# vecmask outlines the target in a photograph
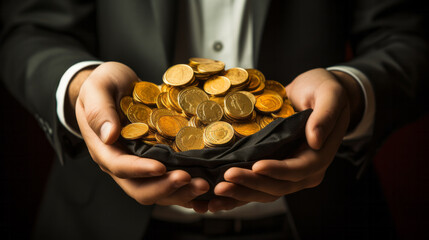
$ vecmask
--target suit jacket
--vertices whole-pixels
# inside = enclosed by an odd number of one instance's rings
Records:
[[[182,1],[155,0],[103,1],[60,0],[26,0],[18,3],[6,20],[1,40],[0,59],[0,73],[7,87],[26,108],[33,113],[43,129],[64,166],[57,162],[53,169],[36,232],[40,238],[85,239],[140,239],[149,220],[151,206],[141,206],[128,196],[91,160],[83,142],[67,132],[57,120],[55,92],[62,74],[74,63],[87,60],[119,61],[128,65],[144,80],[160,84],[163,72],[174,63],[185,63],[188,50],[188,30],[184,21],[187,13]],[[312,68],[325,67],[341,64],[357,68],[367,75],[374,87],[377,107],[373,137],[368,143],[363,155],[368,156],[392,130],[413,118],[419,111],[423,90],[427,89],[427,81],[422,81],[428,63],[427,44],[424,38],[421,22],[422,16],[415,13],[415,7],[403,0],[357,1],[332,0],[316,1],[305,0],[271,1],[251,0],[254,22],[254,63],[270,79],[274,79],[286,84],[299,74]],[[355,178],[358,168],[344,161],[337,160],[329,169],[325,181],[316,189],[303,191],[291,196],[289,201],[299,230],[305,235],[322,236],[342,230],[348,235],[351,225],[373,215],[368,214],[357,217],[345,214],[356,201],[364,202],[369,199],[360,196],[373,197],[368,189],[369,185],[358,183]],[[397,109],[408,109],[409,115]],[[366,222],[360,229],[368,227]],[[344,221],[350,218],[358,221]]]

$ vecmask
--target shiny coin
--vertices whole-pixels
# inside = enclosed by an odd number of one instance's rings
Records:
[[[220,121],[212,123],[205,128],[204,133],[204,141],[206,145],[210,147],[217,146],[221,146],[228,145],[233,139],[234,135],[234,131],[233,127],[228,123],[223,121]]]
[[[143,136],[148,133],[149,128],[147,124],[143,123],[131,123],[122,128],[121,132],[121,136],[126,139],[131,140],[137,139],[142,137]]]
[[[248,73],[245,69],[236,67],[235,68],[231,68],[227,70],[224,74],[224,76],[228,78],[231,82],[231,86],[234,87],[240,86],[246,83],[248,79]]]
[[[258,75],[254,74],[249,74],[249,83],[247,87],[247,90],[250,91],[257,89],[261,84],[262,80],[261,79]]]
[[[274,121],[274,118],[272,116],[266,115],[257,115],[260,116],[256,118],[256,122],[260,125],[261,129],[264,128],[270,123]]]
[[[167,106],[168,106],[172,109],[173,109],[178,112],[182,112],[182,110],[179,105],[178,100],[178,96],[182,88],[174,87],[170,87],[172,88],[169,88],[167,96]]]
[[[203,133],[204,133],[202,129],[186,126],[188,127],[183,127],[178,133],[175,140],[175,143],[179,151],[184,151],[200,149],[203,149],[204,147]]]
[[[133,97],[134,95],[136,101],[140,102],[147,105],[156,105],[156,99],[160,92],[160,90],[158,86],[152,83],[142,81],[144,82],[139,82],[134,86]]]
[[[156,128],[159,133],[164,137],[171,139],[174,139],[175,137],[182,127],[186,126],[188,122],[186,118],[179,116],[161,116],[156,124]]]
[[[247,73],[248,71],[249,76],[252,75],[254,75],[260,79],[261,83],[265,83],[266,81],[266,79],[263,73],[260,71],[256,69],[246,69]]]
[[[198,105],[196,110],[196,114],[199,120],[204,124],[208,124],[221,120],[223,116],[223,108],[217,103],[213,101],[208,100],[203,102],[202,102]]]
[[[225,65],[224,63],[220,61],[218,61],[211,63],[207,63],[199,64],[197,67],[198,72],[201,73],[207,73],[211,74],[218,73],[224,70]]]
[[[203,87],[205,92],[211,95],[222,95],[226,93],[230,88],[231,86],[231,82],[228,78],[221,76],[215,76],[213,77],[212,77],[205,82]]]
[[[232,123],[232,127],[234,128],[236,136],[243,137],[249,136],[261,130],[261,128],[259,124],[254,121],[249,121],[251,122],[238,122]]]
[[[286,98],[286,91],[284,86],[280,83],[276,81],[272,80],[266,80],[265,85],[265,90],[271,90],[277,93],[284,99]]]
[[[159,108],[167,108],[163,100],[163,96],[167,94],[168,93],[162,92],[157,96],[156,101],[156,106]]]
[[[124,96],[120,101],[120,107],[122,111],[126,116],[127,114],[128,109],[133,103],[133,98],[129,96]]]
[[[286,102],[284,102],[281,108],[278,112],[271,113],[271,115],[275,118],[286,118],[294,114],[295,112],[292,106]]]
[[[200,103],[209,99],[208,95],[202,90],[200,88],[194,87],[190,87],[183,89],[178,95],[178,104],[179,106],[187,116],[192,116],[196,114],[196,111],[197,107]]]
[[[254,106],[256,102],[256,100],[255,96],[251,93],[247,91],[238,91],[238,92],[246,95],[251,101]]]
[[[144,104],[136,103],[134,104],[133,104],[129,107],[127,112],[127,116],[130,122],[135,123],[139,122],[148,124],[148,119],[152,110]]]
[[[201,64],[205,64],[216,63],[216,60],[205,58],[198,58],[194,57],[189,59],[189,65],[192,67],[197,66]]]
[[[233,118],[240,119],[246,118],[252,114],[254,107],[251,100],[250,101],[249,97],[242,93],[236,92],[234,92],[227,95],[224,100],[225,110],[228,115]]]
[[[255,107],[258,111],[265,113],[270,113],[278,111],[282,107],[283,103],[283,101],[282,97],[275,92],[274,91],[266,90],[263,94],[256,96],[256,100]]]
[[[173,66],[168,69],[167,70],[164,75],[163,78],[164,83],[173,86],[183,86],[193,81],[194,77],[194,72],[192,68],[188,65],[184,64],[178,64]]]
[[[173,111],[175,110],[165,109],[166,108],[160,109],[156,108],[154,109],[153,109],[150,115],[148,120],[148,124],[151,129],[156,129],[156,124],[162,116],[170,116],[177,115],[177,112]]]

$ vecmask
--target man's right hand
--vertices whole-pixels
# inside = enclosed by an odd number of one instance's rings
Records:
[[[207,204],[193,200],[198,196],[208,191],[209,185],[206,181],[200,178],[193,178],[186,172],[181,170],[167,171],[165,166],[157,160],[130,155],[116,142],[120,134],[121,127],[119,117],[117,113],[117,104],[122,97],[131,94],[135,82],[140,81],[132,69],[122,64],[115,62],[107,62],[92,70],[83,70],[76,75],[70,84],[68,90],[69,109],[75,109],[77,123],[82,136],[93,159],[104,172],[108,173],[125,192],[141,204],[148,205],[152,204],[165,205],[179,205],[190,208],[198,212],[207,212]],[[70,122],[75,119],[66,119]]]

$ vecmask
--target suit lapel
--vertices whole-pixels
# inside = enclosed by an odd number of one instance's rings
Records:
[[[258,64],[259,56],[260,46],[263,34],[265,22],[270,4],[271,0],[251,0],[251,6],[253,17],[253,61],[256,68]]]

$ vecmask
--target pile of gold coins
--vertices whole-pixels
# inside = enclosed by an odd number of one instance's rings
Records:
[[[220,61],[203,58],[190,58],[188,64],[178,64],[167,69],[163,76],[163,84],[159,86],[149,82],[139,82],[135,84],[132,96],[126,96],[121,99],[120,106],[125,119],[121,134],[123,138],[130,140],[141,139],[144,143],[152,145],[159,144],[166,144],[178,152],[196,149],[230,146],[239,139],[253,134],[259,131],[277,118],[285,118],[295,113],[291,103],[287,98],[284,86],[275,80],[266,80],[264,75],[258,69],[245,69],[236,67],[225,70],[225,64]]]

